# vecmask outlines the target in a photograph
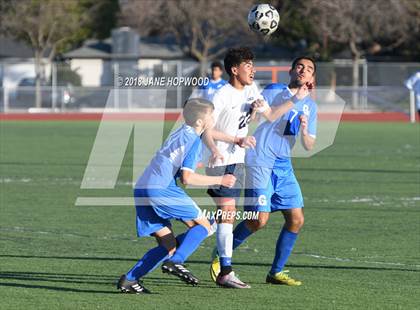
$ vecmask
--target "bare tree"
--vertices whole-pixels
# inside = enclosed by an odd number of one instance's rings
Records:
[[[8,34],[20,39],[27,41],[34,49],[35,70],[36,78],[36,91],[35,99],[36,107],[41,107],[42,98],[41,91],[41,80],[44,70],[44,64],[43,59],[46,55],[49,63],[52,61],[60,44],[65,42],[75,35],[80,28],[85,13],[80,11],[79,2],[75,0],[58,1],[56,0],[35,0],[33,1],[25,0],[19,1],[10,1],[1,3],[2,21],[2,28],[6,30]]]
[[[249,30],[247,23],[247,14],[253,3],[252,0],[237,1],[233,0],[214,0],[210,1],[202,0],[159,1],[143,0],[132,2],[122,2],[122,20],[135,28],[142,34],[147,35],[155,32],[162,33],[170,33],[174,35],[177,41],[186,53],[188,53],[200,62],[200,74],[205,75],[208,61],[220,57],[230,45],[256,43],[259,37]]]
[[[412,15],[416,11],[413,5],[416,1],[404,0],[370,0],[366,1],[358,0],[313,0],[305,2],[307,16],[312,22],[314,26],[314,30],[321,40],[329,39],[334,42],[347,45],[351,50],[353,61],[353,68],[352,72],[354,89],[358,86],[359,80],[359,69],[360,59],[368,52],[377,52],[383,49],[395,48],[403,43],[408,37],[411,34],[419,31],[419,22]],[[356,90],[353,90],[352,103],[353,107],[357,106],[358,96]]]

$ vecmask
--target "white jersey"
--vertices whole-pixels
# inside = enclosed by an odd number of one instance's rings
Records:
[[[235,137],[245,137],[248,133],[248,125],[250,121],[251,111],[251,103],[258,99],[263,99],[255,83],[248,86],[245,86],[243,90],[235,89],[229,82],[216,92],[213,98],[213,103],[215,108],[214,113],[215,125],[214,129]],[[224,161],[217,160],[214,165],[217,166],[221,166],[239,163],[244,163],[245,149],[233,144],[221,141],[215,141],[217,147],[219,151],[224,157]]]

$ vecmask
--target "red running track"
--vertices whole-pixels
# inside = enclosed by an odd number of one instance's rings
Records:
[[[106,120],[129,120],[133,121],[144,120],[160,120],[177,121],[181,114],[177,112],[170,112],[163,114],[158,112],[142,113],[108,113],[103,115],[102,113],[72,113],[0,113],[0,120],[3,121],[99,121],[103,119]],[[370,113],[343,113],[341,116],[341,121],[358,122],[409,122],[409,116],[403,113],[397,112],[372,112]],[[318,116],[319,120],[335,120],[340,117],[336,114],[323,113]],[[418,115],[417,117],[417,121],[419,121]]]

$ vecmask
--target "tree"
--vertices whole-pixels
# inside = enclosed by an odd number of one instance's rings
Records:
[[[278,0],[272,2],[280,14],[280,19],[279,26],[275,33],[271,36],[272,38],[271,43],[285,47],[298,53],[306,52],[315,44],[317,44],[317,39],[313,32],[310,20],[306,18],[305,13],[303,9],[305,0]]]
[[[208,61],[221,56],[231,46],[239,44],[243,45],[256,42],[258,36],[250,31],[247,22],[247,14],[253,3],[252,0],[233,1],[217,0],[208,1],[204,0],[158,1],[144,0],[132,2],[121,2],[122,20],[138,30],[140,34],[147,35],[156,33],[163,34],[172,34],[184,51],[189,54],[200,62],[200,74],[205,75]]]
[[[41,107],[41,80],[43,76],[44,68],[43,58],[46,56],[49,62],[51,62],[60,46],[77,35],[81,28],[87,12],[83,12],[80,7],[80,2],[75,0],[58,1],[54,0],[23,0],[21,1],[3,1],[1,4],[2,28],[6,30],[9,35],[24,40],[30,44],[34,50],[34,54],[36,81],[35,102],[37,108]]]
[[[83,26],[83,34],[82,41],[86,38],[96,38],[101,40],[109,37],[113,28],[115,28],[117,23],[119,11],[119,0],[79,0],[81,10],[88,13],[90,17],[86,21]]]
[[[419,31],[419,24],[418,19],[411,18],[415,10],[412,6],[412,1],[406,0],[371,0],[367,1],[351,0],[313,0],[305,2],[306,12],[306,17],[310,19],[316,34],[320,40],[328,39],[336,43],[347,45],[351,51],[353,60],[353,68],[352,72],[354,89],[352,99],[352,103],[353,107],[357,107],[358,101],[358,95],[356,89],[359,82],[359,67],[360,59],[369,52],[376,52],[386,48],[395,48],[405,42],[411,34]]]

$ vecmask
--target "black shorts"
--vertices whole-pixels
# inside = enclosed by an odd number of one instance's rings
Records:
[[[225,174],[232,174],[236,177],[236,181],[233,187],[231,188],[219,185],[214,186],[210,186],[207,192],[211,197],[219,197],[234,198],[237,204],[238,204],[241,193],[242,188],[244,187],[245,173],[245,168],[244,164],[241,163],[237,164],[233,164],[225,166],[220,166],[212,168],[206,168],[206,174],[209,176],[221,176]]]

